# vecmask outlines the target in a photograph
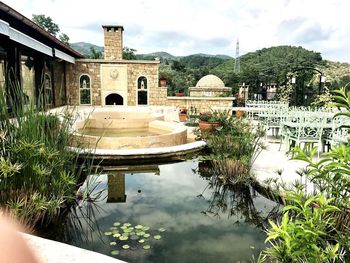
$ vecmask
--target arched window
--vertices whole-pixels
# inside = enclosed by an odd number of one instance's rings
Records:
[[[80,78],[79,82],[80,90],[80,104],[83,105],[90,105],[91,103],[91,88],[90,77],[87,75],[82,75]]]
[[[106,96],[105,101],[105,105],[123,105],[123,97],[118,94],[114,93],[113,93]]]
[[[138,78],[137,85],[137,97],[138,105],[148,105],[148,99],[147,82],[147,78],[143,76],[142,76]]]

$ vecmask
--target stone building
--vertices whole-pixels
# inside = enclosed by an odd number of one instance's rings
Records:
[[[200,97],[224,97],[224,96],[228,97],[232,93],[232,89],[228,87],[227,86],[226,88],[224,83],[221,79],[214,75],[210,74],[203,77],[198,81],[195,87],[191,87],[189,88],[189,92],[190,96],[195,97],[195,96]]]
[[[18,94],[23,94],[26,103],[33,103],[39,107],[43,102],[46,109],[64,105],[85,106],[105,106],[109,105],[132,106],[171,106],[183,108],[195,108],[199,111],[207,111],[210,107],[219,106],[231,107],[234,97],[226,97],[230,91],[219,78],[213,75],[209,75],[202,78],[195,87],[190,88],[190,97],[167,97],[167,86],[159,86],[159,60],[148,61],[144,60],[123,60],[123,26],[117,25],[102,25],[104,37],[104,59],[86,59],[80,54],[33,22],[0,1],[0,89],[11,89],[9,83],[18,83],[21,90]]]
[[[51,108],[67,104],[66,97],[66,79],[68,65],[74,65],[76,59],[83,58],[83,56],[50,34],[45,30],[15,10],[0,1],[0,91],[5,90],[9,98],[22,101],[26,104],[32,104],[41,107]],[[9,111],[13,110],[9,99],[7,107]],[[21,88],[21,92],[11,90]]]
[[[158,74],[159,60],[152,61],[136,60],[123,60],[122,56],[123,50],[123,26],[115,25],[103,25],[104,39],[104,59],[77,59],[75,64],[69,65],[67,77],[68,87],[68,104],[73,105],[117,105],[132,106],[159,105],[163,103],[166,98],[166,88],[158,86]]]

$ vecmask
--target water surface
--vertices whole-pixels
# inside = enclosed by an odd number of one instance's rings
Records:
[[[198,175],[198,161],[187,161],[185,162],[162,165],[153,165],[145,167],[135,167],[133,172],[131,167],[113,167],[118,171],[110,172],[109,179],[107,174],[98,176],[95,192],[104,195],[110,194],[104,200],[91,203],[86,203],[76,210],[76,215],[72,214],[59,233],[55,233],[55,239],[80,247],[109,255],[114,248],[109,244],[112,238],[103,234],[117,221],[122,223],[128,222],[134,225],[140,224],[154,229],[163,228],[167,229],[160,240],[152,240],[150,250],[135,248],[124,250],[119,247],[120,253],[117,258],[130,262],[249,262],[253,254],[257,255],[264,247],[265,234],[262,225],[268,214],[276,204],[254,192],[249,186],[223,187],[212,182],[210,177]]]

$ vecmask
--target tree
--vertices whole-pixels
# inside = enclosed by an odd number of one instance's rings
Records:
[[[137,58],[135,54],[136,51],[138,51],[132,48],[126,47],[124,47],[123,50],[123,59],[130,60],[136,60]]]
[[[59,39],[66,44],[69,45],[69,41],[70,39],[68,35],[64,33],[63,33],[59,35]]]
[[[46,16],[42,14],[37,15],[33,14],[32,17],[33,22],[34,22],[40,26],[44,29],[51,34],[55,36],[60,32],[59,26],[55,23],[53,21],[51,17],[50,16]]]
[[[96,50],[94,47],[90,47],[90,54],[86,57],[93,59],[99,59],[103,58],[102,52]]]
[[[56,37],[57,37],[57,35],[60,31],[58,24],[54,23],[51,17],[50,16],[46,16],[42,14],[38,15],[33,14],[32,17],[32,21],[44,29],[49,33]],[[69,39],[70,39],[68,35],[64,33],[62,33],[58,36],[61,41],[66,44],[69,45]]]

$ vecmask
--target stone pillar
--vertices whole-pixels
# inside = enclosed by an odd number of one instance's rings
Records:
[[[123,48],[123,30],[124,30],[123,26],[113,25],[103,25],[104,33],[104,59],[107,60],[122,60]]]

